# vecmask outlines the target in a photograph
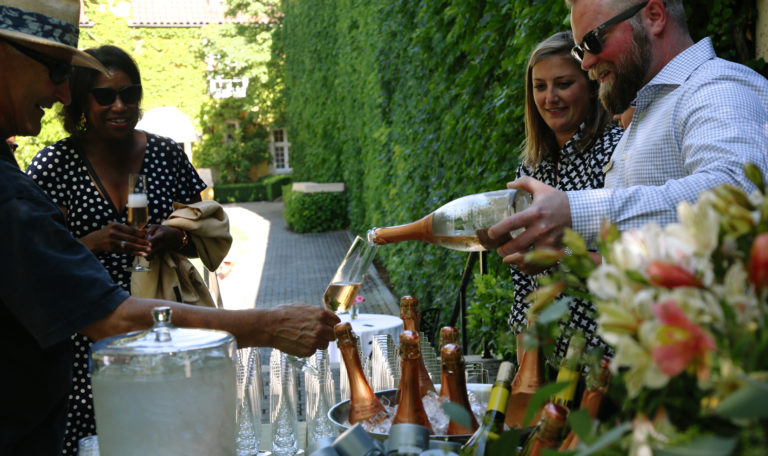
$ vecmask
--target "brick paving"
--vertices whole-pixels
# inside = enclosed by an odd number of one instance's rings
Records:
[[[232,271],[219,281],[225,308],[269,307],[299,301],[321,305],[322,294],[352,241],[353,236],[348,230],[319,233],[295,233],[288,230],[283,215],[284,205],[282,201],[225,204],[224,208],[230,219],[230,228],[234,238],[232,247],[225,261],[230,261]],[[365,297],[365,301],[358,310],[363,313],[380,313],[399,315],[399,300],[391,293],[375,270],[371,268],[362,286],[359,294]]]

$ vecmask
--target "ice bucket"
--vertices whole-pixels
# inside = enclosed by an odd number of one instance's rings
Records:
[[[222,331],[176,328],[170,324],[171,310],[168,306],[153,309],[154,325],[150,330],[129,333],[101,340],[93,345],[90,364],[97,431],[101,454],[113,456],[134,455],[196,455],[207,456],[236,454],[236,404],[234,355],[236,348],[234,336]]]
[[[349,400],[345,400],[337,404],[330,409],[328,413],[329,418],[341,433],[350,427],[348,422],[349,412]],[[467,383],[467,389],[475,395],[480,403],[487,403],[490,395],[491,385],[485,384]],[[460,435],[431,435],[429,440],[442,440],[463,443],[468,440],[471,434],[462,434]],[[393,403],[397,389],[387,389],[373,393],[381,399],[386,399],[386,403]],[[369,435],[375,439],[384,442],[389,436],[386,434],[368,432]],[[440,385],[438,384],[434,386],[439,389]]]

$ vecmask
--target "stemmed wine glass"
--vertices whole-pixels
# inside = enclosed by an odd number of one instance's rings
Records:
[[[375,255],[379,245],[370,243],[357,235],[334,275],[323,296],[324,306],[329,310],[338,314],[351,311],[351,318],[357,318],[354,309],[355,299]]]
[[[146,176],[142,174],[133,174],[129,174],[128,185],[128,198],[126,206],[127,210],[127,219],[129,226],[139,230],[143,229],[147,225],[149,216]],[[146,272],[151,270],[149,266],[142,264],[143,257],[138,255],[138,261],[133,265],[128,267],[127,270],[133,272]]]
[[[379,246],[369,242],[359,236],[356,236],[325,291],[323,297],[324,306],[329,310],[337,314],[341,314],[350,311],[355,303],[355,299]],[[296,367],[315,375],[319,375],[316,369],[304,359],[289,355],[288,360]],[[352,312],[351,318],[356,318],[356,312]]]

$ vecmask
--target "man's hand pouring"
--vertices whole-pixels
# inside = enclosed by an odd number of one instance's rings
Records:
[[[541,247],[561,248],[561,240],[564,229],[571,226],[571,216],[569,200],[567,194],[531,177],[522,177],[512,182],[507,184],[507,188],[522,189],[527,191],[533,195],[533,203],[528,209],[512,215],[492,226],[488,231],[488,235],[494,239],[508,232],[512,232],[521,229],[525,229],[503,245],[497,248],[497,253],[503,257],[503,262],[507,264],[514,264],[521,268],[524,272],[533,273],[526,270],[526,264],[523,259],[524,255],[531,249]]]

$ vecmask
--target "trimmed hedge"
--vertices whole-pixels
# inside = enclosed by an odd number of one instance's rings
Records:
[[[282,195],[283,186],[292,182],[291,176],[287,175],[270,175],[265,177],[254,183],[230,184],[219,184],[214,186],[214,198],[221,203],[247,202],[254,201],[273,201]]]
[[[291,189],[291,185],[285,185],[282,189],[285,207],[284,216],[289,229],[297,233],[331,231],[344,229],[348,227],[349,221],[347,213],[347,192],[321,192],[311,193],[295,192]]]

